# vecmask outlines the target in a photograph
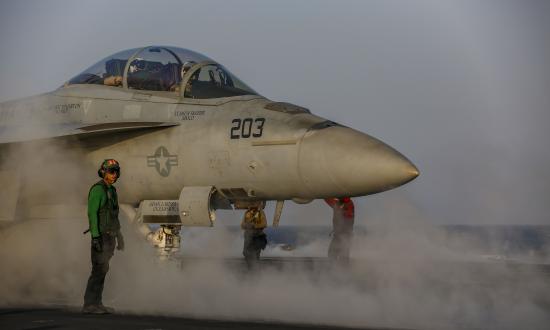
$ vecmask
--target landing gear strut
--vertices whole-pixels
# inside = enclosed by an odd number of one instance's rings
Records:
[[[151,220],[150,214],[144,213],[141,205],[136,209],[130,205],[124,204],[119,207],[130,223],[133,223],[136,227],[138,232],[144,236],[148,242],[152,244],[157,250],[158,255],[161,260],[166,260],[171,258],[180,252],[181,240],[180,233],[182,225],[178,224],[173,224],[161,223],[163,222],[173,220],[170,216],[175,217],[171,214],[156,217],[157,222]],[[166,208],[173,207],[174,201],[161,201]],[[159,226],[156,230],[152,231],[150,225],[151,224],[158,224]],[[175,216],[177,217],[177,212]]]
[[[162,225],[153,233],[151,233],[151,241],[158,250],[159,255],[161,259],[168,259],[179,252],[181,242],[181,238],[179,235],[181,229],[181,225]]]

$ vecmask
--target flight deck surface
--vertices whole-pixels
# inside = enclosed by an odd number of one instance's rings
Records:
[[[346,327],[282,323],[272,322],[200,319],[179,317],[140,315],[122,312],[108,315],[95,315],[81,314],[77,307],[60,306],[56,307],[36,307],[0,308],[0,328],[8,330],[53,329],[106,329],[128,330],[132,329],[149,330],[192,329],[197,330],[224,329],[271,330],[278,329],[299,330],[322,329],[351,329]],[[386,329],[390,328],[361,328],[371,330]]]
[[[479,329],[480,324],[486,329],[507,329],[506,324],[498,324],[496,308],[489,298],[503,290],[511,293],[510,298],[519,297],[518,292],[530,297],[542,314],[550,323],[550,265],[495,261],[487,262],[441,262],[432,264],[437,268],[446,270],[436,278],[428,274],[407,284],[421,286],[428,297],[431,291],[436,291],[450,301],[459,293],[468,297],[475,296],[477,300],[472,300],[483,317],[470,323],[464,318],[448,318],[441,320],[428,314],[425,318],[413,324],[380,325],[379,320],[340,325],[337,321],[319,318],[317,322],[311,318],[289,320],[279,319],[276,313],[270,317],[266,313],[253,317],[251,312],[246,318],[242,315],[208,316],[185,313],[163,312],[154,309],[138,311],[118,306],[116,302],[107,300],[106,303],[118,309],[113,315],[88,315],[80,313],[80,307],[72,302],[54,301],[37,301],[35,305],[29,304],[6,306],[0,305],[0,329],[228,329],[425,329]],[[242,258],[207,258],[183,257],[174,261],[181,263],[182,281],[192,268],[208,268],[209,264],[224,265],[224,269],[242,279],[252,280],[264,277],[271,273],[279,274],[297,272],[312,282],[323,283],[331,287],[346,286],[361,295],[380,294],[378,288],[383,280],[375,274],[377,269],[387,267],[380,262],[367,263],[352,258],[348,264],[335,263],[326,258],[270,257],[261,259],[251,271]],[[542,318],[528,325],[530,329],[545,329],[538,326],[547,324]],[[341,310],[333,310],[334,316],[345,314],[348,306],[340,306]],[[540,279],[535,287],[525,279]],[[181,306],[185,311],[186,298],[182,296]],[[263,310],[273,308],[272,304],[258,307]],[[304,309],[304,313],[314,314],[319,311]],[[492,274],[499,274],[498,282]],[[425,301],[417,301],[421,306]],[[300,299],[295,296],[289,298]]]

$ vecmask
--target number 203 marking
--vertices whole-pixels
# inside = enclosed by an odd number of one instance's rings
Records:
[[[263,133],[263,129],[265,122],[265,118],[246,118],[244,119],[233,119],[230,134],[231,139],[247,138],[254,137],[261,137]]]

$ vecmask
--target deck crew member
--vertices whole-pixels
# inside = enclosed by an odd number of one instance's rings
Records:
[[[113,159],[106,159],[101,165],[98,174],[102,179],[94,184],[91,188],[88,195],[88,209],[89,231],[91,235],[91,255],[92,269],[91,274],[88,280],[84,298],[83,313],[100,314],[113,313],[114,309],[104,306],[102,302],[102,294],[104,285],[105,277],[109,269],[109,262],[114,253],[115,245],[118,250],[124,250],[124,240],[120,230],[120,225],[118,217],[119,209],[116,189],[113,185],[120,176],[120,167],[118,162]]]
[[[267,220],[264,211],[257,206],[252,206],[245,213],[240,227],[244,230],[244,238],[243,255],[249,266],[258,260],[260,256],[261,250],[265,249],[267,242],[267,238],[264,230],[267,226]]]
[[[354,221],[354,204],[350,197],[343,197],[341,198],[329,198],[325,199],[326,203],[333,208],[333,226],[332,239],[329,246],[328,252],[328,256],[330,259],[347,262],[349,259],[351,242],[352,238]]]

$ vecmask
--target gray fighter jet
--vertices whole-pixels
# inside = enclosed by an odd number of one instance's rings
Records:
[[[53,92],[0,104],[0,180],[3,196],[0,220],[84,216],[81,206],[85,205],[87,190],[94,179],[91,174],[105,158],[115,158],[120,162],[122,170],[121,179],[117,184],[121,202],[138,209],[136,219],[143,223],[159,223],[176,234],[180,226],[213,226],[216,209],[248,208],[252,205],[265,205],[265,201],[277,201],[274,223],[278,224],[284,200],[306,203],[315,199],[339,196],[365,196],[394,188],[413,180],[418,174],[417,168],[401,154],[374,137],[315,115],[305,108],[284,102],[275,102],[261,96],[230,72],[222,65],[199,53],[177,47],[152,46],[121,51],[104,59],[74,77]]]

